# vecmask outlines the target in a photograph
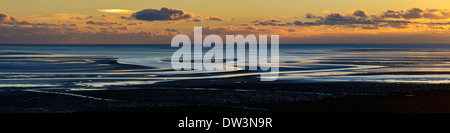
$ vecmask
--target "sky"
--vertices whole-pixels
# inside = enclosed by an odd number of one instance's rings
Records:
[[[192,36],[194,27],[202,26],[204,35],[217,34],[221,36],[242,34],[247,35],[251,34],[260,35],[280,35],[280,43],[289,44],[306,44],[325,43],[329,44],[346,43],[450,43],[450,0],[350,0],[225,0],[95,0],[16,0],[0,2],[0,44],[170,44],[172,37],[179,34]]]

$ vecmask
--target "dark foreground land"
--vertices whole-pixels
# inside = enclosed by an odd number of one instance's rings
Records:
[[[1,90],[0,95],[0,112],[5,113],[66,113],[89,112],[116,113],[450,113],[450,85],[444,84],[407,84],[385,83],[299,83],[293,84],[253,86],[253,89],[242,90],[227,88],[214,89],[201,86],[185,88],[174,86],[161,87],[149,86],[137,86],[117,88],[110,90],[88,91],[59,92],[55,91],[45,93],[39,92],[25,91],[15,88]]]

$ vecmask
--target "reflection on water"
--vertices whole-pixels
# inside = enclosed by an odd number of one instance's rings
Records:
[[[236,84],[245,83],[249,77],[258,78],[262,71],[237,70],[229,71],[173,71],[168,60],[176,49],[166,45],[0,45],[0,87],[52,87],[69,91],[101,90],[117,86],[154,85],[165,82],[174,82],[193,79],[218,79],[216,80],[234,78],[239,80]],[[294,83],[311,82],[375,82],[398,83],[428,83],[435,84],[450,83],[450,70],[446,68],[450,67],[450,47],[443,45],[431,45],[427,47],[423,45],[319,45],[280,45],[280,76],[276,82],[290,82]]]

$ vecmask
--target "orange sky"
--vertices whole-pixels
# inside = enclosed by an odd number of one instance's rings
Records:
[[[41,44],[49,43],[54,44],[169,44],[172,36],[179,34],[191,35],[195,26],[202,26],[205,34],[233,35],[238,34],[267,34],[280,35],[280,43],[298,44],[315,43],[450,43],[450,10],[450,1],[444,0],[380,0],[376,1],[362,0],[272,0],[263,1],[255,0],[229,0],[225,1],[195,0],[190,1],[182,0],[129,0],[125,1],[117,0],[18,0],[16,1],[4,1],[0,6],[0,43]]]

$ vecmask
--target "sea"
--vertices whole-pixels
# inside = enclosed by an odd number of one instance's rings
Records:
[[[170,60],[174,52],[180,48],[172,47],[168,44],[138,44],[30,44],[1,44],[0,49],[0,87],[17,88],[43,88],[61,89],[77,91],[107,90],[120,86],[153,85],[168,82],[197,79],[201,85],[202,79],[218,79],[240,78],[244,80],[249,77],[257,78],[263,71],[236,70],[225,71],[221,70],[213,71],[198,70],[182,71],[176,71],[172,69]],[[279,75],[277,80],[267,82],[282,83],[319,83],[342,82],[371,82],[425,84],[450,84],[450,45],[446,44],[281,44],[279,52]],[[203,48],[205,52],[211,48]]]

